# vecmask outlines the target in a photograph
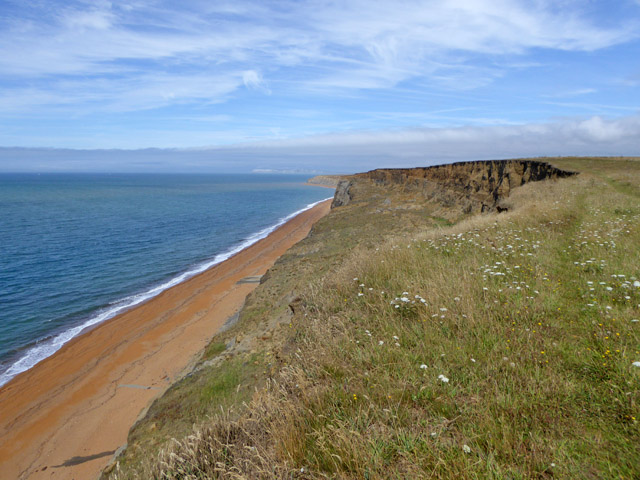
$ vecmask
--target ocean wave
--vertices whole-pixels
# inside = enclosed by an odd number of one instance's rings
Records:
[[[256,243],[296,216],[331,198],[331,197],[313,203],[282,218],[272,226],[263,229],[251,235],[239,244],[203,263],[199,264],[179,275],[144,292],[126,297],[113,303],[107,308],[80,324],[64,331],[55,336],[47,338],[38,342],[33,346],[27,349],[21,357],[0,374],[0,386],[4,385],[15,376],[31,368],[41,361],[54,354],[65,344],[87,329],[113,317],[158,295],[164,291],[230,258],[241,251]]]

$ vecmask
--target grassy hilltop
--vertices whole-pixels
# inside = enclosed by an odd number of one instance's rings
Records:
[[[250,297],[236,322],[214,338],[196,369],[162,396],[130,433],[128,447],[104,477],[115,479],[142,478],[283,478],[308,479],[331,478],[511,478],[636,478],[640,469],[640,259],[640,159],[566,158],[546,160],[556,167],[581,173],[571,178],[533,182],[511,190],[501,201],[507,213],[478,213],[450,197],[418,195],[415,189],[365,180],[355,181],[351,200],[317,223],[310,236],[282,257]]]

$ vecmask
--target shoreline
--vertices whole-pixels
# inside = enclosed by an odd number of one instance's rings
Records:
[[[24,354],[18,358],[4,371],[0,373],[0,390],[15,377],[29,370],[42,361],[53,355],[76,337],[86,334],[95,327],[120,315],[154,298],[163,292],[225,261],[264,238],[291,219],[328,199],[308,204],[308,205],[280,219],[272,225],[252,234],[240,243],[214,256],[213,258],[191,266],[185,271],[158,284],[150,286],[147,290],[129,295],[112,303],[110,307],[99,310],[92,316],[85,319],[77,325],[70,326],[42,341],[34,342],[24,350]]]
[[[169,387],[190,365],[224,323],[241,308],[247,294],[258,285],[253,282],[241,282],[245,277],[262,276],[285,251],[307,235],[313,223],[328,213],[331,200],[325,200],[293,217],[261,239],[224,260],[145,301],[97,325],[66,343],[56,352],[28,370],[20,373],[0,388],[0,477],[5,478],[72,478],[91,478],[96,476],[126,439],[130,428],[143,410]]]

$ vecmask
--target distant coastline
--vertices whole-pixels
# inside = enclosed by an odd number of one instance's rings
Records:
[[[335,188],[338,184],[341,179],[344,178],[344,175],[319,175],[309,179],[306,183],[308,185],[326,187],[331,188]]]

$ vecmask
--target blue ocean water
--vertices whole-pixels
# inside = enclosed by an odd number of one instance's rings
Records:
[[[266,235],[293,214],[331,195],[331,190],[304,185],[307,176],[279,175],[211,175],[1,174],[0,179],[0,385],[50,355],[83,330],[155,295],[169,287],[222,260]]]

